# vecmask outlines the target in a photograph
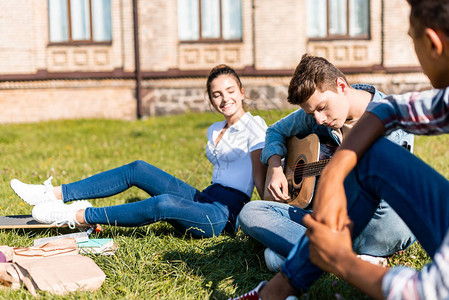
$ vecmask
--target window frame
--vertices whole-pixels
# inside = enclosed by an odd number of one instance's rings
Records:
[[[71,8],[71,0],[65,0],[67,4],[67,11],[68,33],[68,40],[60,42],[52,42],[50,39],[50,32],[51,28],[50,21],[50,14],[48,14],[48,20],[49,42],[49,46],[56,45],[61,46],[80,45],[112,45],[112,34],[110,41],[93,41],[93,34],[92,11],[92,0],[88,0],[89,2],[89,27],[90,39],[86,40],[72,40],[72,31]],[[111,16],[111,28],[112,26],[112,14]],[[49,6],[47,10],[49,12]]]
[[[179,40],[180,43],[185,44],[208,43],[235,43],[243,41],[243,12],[242,14],[243,5],[242,0],[240,0],[241,12],[240,19],[241,17],[241,25],[242,25],[241,29],[242,37],[239,39],[223,39],[223,25],[222,0],[219,0],[219,13],[220,19],[219,23],[220,33],[220,38],[203,38],[202,35],[202,0],[198,0],[198,6],[199,12],[198,16],[199,20],[198,24],[199,28],[199,38],[195,40]]]
[[[368,24],[367,33],[362,35],[354,36],[349,36],[350,28],[350,0],[346,0],[346,35],[341,35],[329,34],[330,24],[330,7],[329,2],[332,0],[326,0],[326,37],[308,37],[308,41],[320,41],[343,40],[371,40],[371,6],[370,8],[371,1],[367,0],[368,12],[367,18],[369,19]]]

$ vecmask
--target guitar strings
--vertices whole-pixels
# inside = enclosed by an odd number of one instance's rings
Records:
[[[305,177],[320,175],[322,170],[323,170],[326,165],[330,160],[331,159],[326,159],[321,161],[305,164],[299,164],[294,167],[293,170],[289,171],[286,172],[286,175],[290,175],[296,172],[301,172],[302,176]],[[292,165],[288,165],[289,168],[292,169]]]
[[[325,159],[317,162],[315,162],[304,164],[297,164],[294,169],[296,170],[300,170],[305,169],[324,166],[331,160],[329,159]],[[288,165],[288,167],[292,168],[292,165]]]
[[[312,174],[316,172],[317,171],[321,171],[324,169],[325,165],[325,164],[317,166],[312,166],[306,167],[296,168],[292,170],[288,171],[294,173],[300,173],[305,174],[307,173]]]

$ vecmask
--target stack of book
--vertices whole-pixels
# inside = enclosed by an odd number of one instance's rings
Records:
[[[87,240],[89,241],[78,242],[77,244],[79,251],[80,254],[96,254],[109,255],[113,255],[117,247],[112,238],[97,238],[92,239]]]

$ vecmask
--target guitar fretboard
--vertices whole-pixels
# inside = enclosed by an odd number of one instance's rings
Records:
[[[330,160],[331,159],[326,159],[311,163],[303,164],[298,164],[293,168],[290,167],[288,173],[297,175],[301,177],[306,177],[319,176],[324,168]]]

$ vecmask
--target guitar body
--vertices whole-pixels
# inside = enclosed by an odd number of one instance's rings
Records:
[[[284,166],[284,173],[287,179],[288,185],[288,193],[291,199],[286,203],[301,208],[306,208],[312,201],[317,178],[335,150],[337,145],[325,144],[320,144],[319,137],[315,134],[311,134],[301,140],[295,137],[290,138],[287,144],[287,155]],[[268,170],[266,178],[266,182],[264,192],[264,200],[273,200],[267,189],[268,185],[273,174]]]

